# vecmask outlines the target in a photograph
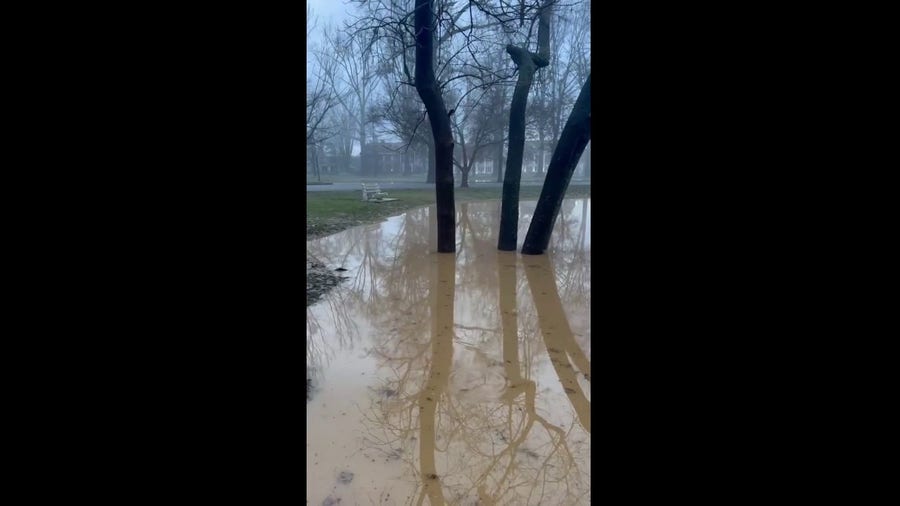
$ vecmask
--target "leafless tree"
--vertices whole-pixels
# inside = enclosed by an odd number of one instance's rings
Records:
[[[548,161],[545,157],[548,148],[552,150],[557,143],[568,114],[577,97],[581,84],[585,81],[590,70],[590,4],[587,2],[564,9],[558,9],[554,12],[550,43],[551,59],[554,63],[537,71],[535,76],[534,95],[529,104],[530,123],[539,140],[537,165],[545,172]]]
[[[457,136],[460,156],[454,158],[454,163],[460,171],[461,177],[460,187],[468,187],[470,173],[481,152],[496,142],[494,135],[498,125],[495,120],[496,112],[486,107],[485,93],[481,93],[476,96],[472,94],[457,107],[450,120]]]
[[[335,71],[335,64],[332,58],[324,57],[321,51],[313,50],[312,72],[307,74],[306,117],[306,141],[307,151],[312,153],[314,173],[321,181],[321,176],[319,168],[319,155],[322,149],[322,143],[334,134],[334,130],[326,127],[325,121],[329,113],[338,102],[339,98],[334,89],[329,83],[333,78]],[[311,36],[318,22],[308,6],[307,11],[307,37]]]
[[[507,45],[506,50],[518,68],[518,78],[510,107],[509,132],[509,144],[503,185],[501,223],[500,233],[498,241],[498,249],[505,251],[515,251],[517,244],[518,212],[519,191],[525,139],[525,118],[528,96],[536,70],[549,65],[550,50],[549,46],[550,24],[552,9],[557,0],[544,0],[536,12],[538,23],[538,53],[529,51],[527,44],[523,46]],[[525,3],[521,2],[520,23],[524,25],[526,10]],[[499,12],[505,13],[504,4],[501,0]]]
[[[587,79],[571,112],[553,154],[535,212],[530,224],[522,249],[522,254],[542,255],[547,248],[562,201],[575,168],[591,136],[591,103],[590,88],[591,78],[589,74]]]
[[[322,52],[323,58],[328,58],[333,62],[336,71],[327,75],[327,83],[336,91],[337,101],[345,113],[352,119],[360,149],[361,163],[360,172],[364,173],[375,169],[377,165],[372,165],[367,168],[362,162],[363,157],[368,154],[366,149],[367,141],[371,138],[372,124],[369,118],[370,108],[373,104],[379,82],[378,76],[379,70],[369,46],[362,38],[353,36],[345,30],[326,28],[324,32],[327,50]]]
[[[435,148],[435,173],[437,224],[437,248],[439,252],[454,252],[456,248],[455,239],[455,213],[453,171],[453,155],[454,143],[449,119],[439,84],[435,77],[434,62],[435,30],[436,26],[432,0],[416,0],[414,20],[416,47],[415,86],[428,112]]]
[[[354,134],[355,126],[354,116],[344,110],[340,107],[334,107],[327,118],[328,126],[335,134],[325,143],[333,157],[340,162],[340,168],[345,171],[350,171],[352,164],[352,155],[356,140],[357,135]]]
[[[404,84],[398,84],[397,79],[401,75],[400,64],[396,59],[391,61],[393,71],[382,75],[383,84],[388,95],[379,102],[378,109],[389,133],[402,140],[404,146],[402,150],[404,154],[418,146],[423,147],[427,150],[428,158],[426,173],[426,182],[434,183],[434,153],[433,138],[430,128],[429,122],[425,120],[425,109],[414,88]],[[404,174],[408,175],[411,171],[409,156],[404,156]]]
[[[455,224],[453,220],[453,159],[454,143],[453,130],[449,116],[459,106],[446,103],[444,93],[455,80],[466,79],[471,86],[458,96],[460,101],[475,91],[482,91],[499,79],[496,70],[485,64],[479,54],[485,53],[485,48],[498,42],[490,37],[504,23],[484,15],[474,2],[459,3],[449,0],[416,0],[413,6],[405,0],[380,0],[366,4],[367,12],[351,25],[357,35],[364,34],[370,45],[380,47],[382,61],[398,61],[400,84],[414,85],[425,107],[434,145],[436,197],[438,212],[438,250],[444,252],[454,251]],[[411,68],[409,48],[414,48],[414,72]]]

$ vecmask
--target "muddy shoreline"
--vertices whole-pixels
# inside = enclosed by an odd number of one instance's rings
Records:
[[[342,277],[328,268],[314,257],[307,257],[307,299],[306,303],[307,307],[317,302],[329,291],[341,282]],[[368,223],[360,220],[332,219],[325,221],[307,222],[306,241],[337,233],[355,226],[367,224]]]
[[[329,291],[340,283],[343,278],[334,273],[323,264],[310,257],[307,261],[307,299],[306,303],[307,307],[317,302]]]
[[[308,255],[307,262],[307,279],[306,306],[308,307],[316,303],[329,291],[336,286],[344,279],[314,257]],[[368,223],[358,220],[332,219],[325,222],[307,222],[307,241],[340,232],[353,227]],[[307,372],[307,402],[311,400],[315,390],[315,382]]]

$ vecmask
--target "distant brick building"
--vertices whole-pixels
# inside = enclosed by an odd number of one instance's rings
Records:
[[[407,143],[397,142],[379,142],[367,144],[361,158],[364,173],[368,175],[392,175],[426,173],[428,168],[427,150],[417,145],[411,145],[407,147]]]
[[[540,157],[539,141],[526,141],[523,154],[522,179],[528,181],[543,180],[550,162],[555,145],[551,145],[548,141],[544,143],[544,159]],[[469,176],[470,181],[497,181],[497,152],[496,147],[481,148],[476,155],[472,170]],[[580,179],[590,176],[588,169],[590,164],[590,143],[578,163],[573,178]],[[460,148],[457,144],[454,155],[457,160],[461,160],[462,153]],[[500,170],[505,171],[507,149],[505,145],[503,155],[503,165]],[[461,175],[460,170],[456,168],[457,178]]]

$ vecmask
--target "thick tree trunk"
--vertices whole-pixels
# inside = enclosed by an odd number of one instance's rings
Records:
[[[556,0],[545,0],[540,17],[538,35],[538,54],[532,53],[523,48],[508,45],[506,49],[517,66],[519,73],[510,108],[509,133],[509,143],[506,168],[503,184],[501,216],[498,243],[498,250],[515,251],[517,243],[518,213],[519,195],[525,135],[525,117],[528,95],[536,70],[549,65],[549,35],[552,3]]]
[[[538,255],[544,253],[548,246],[555,221],[559,211],[562,201],[575,168],[591,136],[590,116],[591,112],[590,87],[591,79],[589,75],[570,114],[553,154],[539,199],[522,248],[522,254]]]
[[[465,167],[461,167],[461,183],[460,188],[468,188],[469,186],[468,182],[470,170],[471,170],[471,166]]]
[[[538,67],[547,65],[547,60],[524,49],[509,45],[506,50],[520,69],[510,108],[509,130],[509,146],[503,183],[502,202],[498,249],[504,251],[515,251],[517,244],[518,212],[520,186],[525,137],[525,117],[528,96],[533,80],[534,74]]]
[[[407,176],[411,174],[411,154],[408,150],[402,154],[403,164],[403,176]]]
[[[450,120],[434,73],[433,64],[434,35],[432,29],[434,22],[432,0],[417,0],[414,21],[414,28],[416,35],[415,83],[417,91],[425,106],[428,114],[435,145],[435,183],[438,232],[438,252],[455,252],[455,212],[453,170],[453,151],[454,143],[450,125]]]

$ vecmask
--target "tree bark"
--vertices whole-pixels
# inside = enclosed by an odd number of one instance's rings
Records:
[[[520,186],[525,135],[525,117],[528,96],[536,70],[549,65],[549,29],[552,0],[545,0],[540,18],[538,38],[539,42],[539,55],[509,44],[506,49],[517,66],[519,73],[510,108],[509,131],[509,142],[505,173],[503,183],[501,216],[498,243],[498,249],[504,251],[515,251],[517,244],[518,212]]]
[[[438,230],[438,252],[455,252],[455,212],[453,170],[453,151],[454,143],[450,125],[450,120],[433,70],[434,36],[432,29],[434,22],[432,0],[416,0],[415,6],[414,27],[416,39],[415,83],[417,91],[425,106],[428,114],[435,145],[435,183]]]
[[[547,60],[524,49],[509,45],[506,50],[520,69],[510,108],[509,133],[509,144],[503,186],[501,216],[498,249],[505,251],[515,251],[517,240],[519,196],[525,136],[525,117],[528,96],[536,69],[547,65]]]
[[[583,86],[561,134],[560,139],[553,153],[542,190],[522,248],[522,254],[537,255],[543,254],[548,246],[555,221],[564,196],[576,166],[591,136],[590,116],[591,112],[590,87],[591,79],[590,75]]]

